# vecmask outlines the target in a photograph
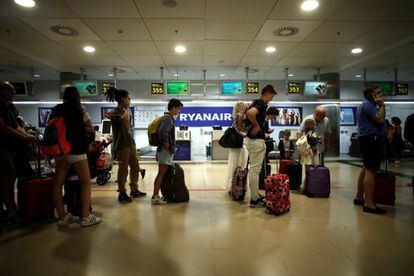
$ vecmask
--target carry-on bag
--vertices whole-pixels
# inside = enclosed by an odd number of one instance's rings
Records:
[[[301,164],[298,162],[292,162],[294,163],[289,163],[287,166],[287,173],[286,173],[289,177],[290,190],[299,190],[302,183],[302,164]]]
[[[172,203],[184,202],[188,202],[190,198],[189,196],[189,192],[185,184],[185,179],[184,172],[181,166],[176,163],[169,167],[167,174],[165,176],[161,185],[161,191],[164,198],[167,202]]]
[[[292,163],[295,161],[288,159],[282,159],[284,160],[280,160],[279,165],[279,170],[278,170],[280,174],[286,174],[287,172],[287,168],[288,164]]]
[[[265,184],[266,188],[266,204],[267,212],[275,215],[279,215],[289,211],[291,206],[289,190],[289,177],[285,174],[274,174],[267,177]]]
[[[330,195],[331,186],[330,183],[330,172],[328,168],[324,166],[320,165],[316,165],[312,157],[314,165],[310,167],[306,173],[306,183],[304,192],[307,196],[312,197],[324,197],[328,198]],[[320,160],[324,160],[321,157]]]
[[[231,186],[230,193],[231,198],[235,201],[243,201],[247,190],[247,181],[248,171],[247,167],[245,168],[238,166],[234,171],[233,173]]]
[[[386,166],[385,171],[378,171],[375,177],[374,198],[374,202],[376,203],[388,205],[394,205],[396,198],[395,194],[396,188],[396,180],[395,173],[388,171],[388,162],[389,161],[385,160]]]

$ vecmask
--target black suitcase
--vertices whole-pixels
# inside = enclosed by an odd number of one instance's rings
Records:
[[[189,197],[189,192],[185,184],[185,179],[183,170],[179,164],[174,164],[169,167],[168,171],[164,177],[163,181],[161,185],[161,191],[163,196],[166,201],[170,203],[179,202],[188,202],[190,198]]]
[[[67,206],[67,211],[72,214],[72,215],[81,217],[81,201],[80,197],[81,191],[81,185],[79,179],[77,175],[72,175],[66,179],[64,186],[64,202]],[[90,208],[89,209],[91,213],[92,209],[91,205],[90,204]]]
[[[292,163],[289,163],[287,166],[287,175],[289,176],[290,186],[290,190],[299,190],[300,187],[302,182],[302,166],[300,163],[296,162]]]

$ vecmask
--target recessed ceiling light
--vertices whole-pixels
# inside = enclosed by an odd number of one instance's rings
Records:
[[[364,51],[360,48],[355,48],[351,50],[352,54],[358,54],[363,52]]]
[[[356,78],[361,78],[363,76],[360,74],[355,75]]]
[[[33,0],[14,0],[15,3],[21,6],[30,8],[35,6],[35,1]]]
[[[268,47],[264,50],[268,53],[272,53],[276,51],[276,48],[272,46]]]
[[[84,51],[88,53],[92,53],[95,52],[95,48],[91,46],[85,46],[83,49]]]
[[[179,77],[179,74],[177,73],[174,74],[175,77]]]
[[[40,77],[40,75],[38,74],[34,74],[34,77]]]
[[[175,51],[178,53],[182,53],[186,52],[186,47],[183,46],[183,45],[179,45],[175,47]]]
[[[289,77],[293,77],[295,75],[293,74],[288,74]]]
[[[315,0],[307,0],[303,2],[302,1],[301,8],[304,11],[310,11],[314,10],[319,7],[319,2]]]
[[[110,74],[109,72],[108,77],[113,77],[115,75],[111,73]]]
[[[220,77],[225,77],[226,75],[227,74],[222,74],[224,73],[220,74]]]

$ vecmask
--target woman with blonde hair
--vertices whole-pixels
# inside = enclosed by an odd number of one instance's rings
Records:
[[[247,166],[248,152],[243,144],[242,148],[229,148],[229,153],[227,175],[226,173],[225,183],[226,191],[229,192],[231,188],[231,184],[232,178],[233,173],[236,168],[239,167],[245,168]],[[245,113],[249,106],[245,103],[240,101],[235,104],[233,108],[233,123],[232,125],[238,134],[245,138],[247,132],[244,125],[244,121],[246,117]]]

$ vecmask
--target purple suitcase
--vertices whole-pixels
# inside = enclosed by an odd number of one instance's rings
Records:
[[[315,167],[313,166],[309,168],[306,174],[306,183],[305,194],[310,197],[330,197],[330,172],[328,168],[323,166],[319,166]]]

